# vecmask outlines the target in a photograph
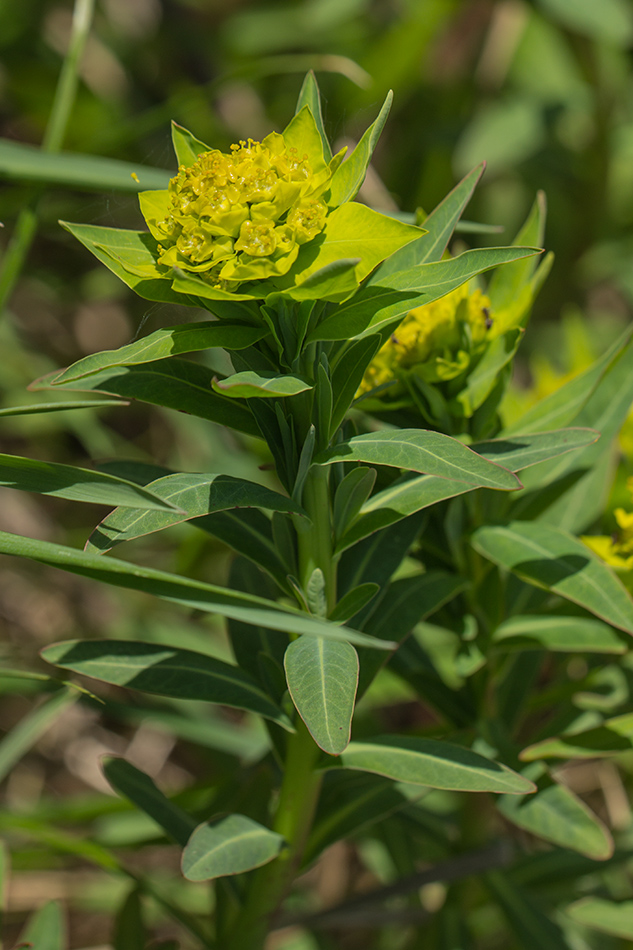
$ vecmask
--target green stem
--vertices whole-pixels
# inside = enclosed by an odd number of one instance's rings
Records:
[[[95,0],[75,0],[70,43],[56,88],[52,107],[42,144],[42,151],[50,153],[57,152],[61,149],[77,91],[79,66],[93,17]],[[28,202],[19,215],[13,235],[5,253],[0,274],[0,313],[4,310],[6,304],[13,291],[36,233],[38,216],[37,212],[42,190],[40,186],[32,191]]]
[[[320,568],[324,575],[328,612],[332,610],[336,602],[336,575],[332,552],[332,531],[329,489],[329,466],[314,466],[308,475],[304,488],[302,503],[310,519],[310,525],[300,524],[298,533],[300,571],[300,579],[304,587],[315,569]]]

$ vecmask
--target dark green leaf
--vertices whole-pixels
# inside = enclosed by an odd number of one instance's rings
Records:
[[[529,762],[540,759],[553,758],[575,759],[592,758],[629,751],[633,748],[633,713],[626,714],[605,720],[600,726],[560,736],[544,739],[525,748],[520,755],[521,760]]]
[[[143,950],[148,936],[143,923],[141,900],[139,890],[135,887],[125,898],[116,916],[115,921],[113,940],[113,950]]]
[[[499,903],[518,942],[526,950],[533,950],[537,947],[541,950],[569,950],[569,945],[558,925],[541,911],[526,892],[514,885],[508,875],[495,871],[484,875],[483,880],[495,900]]]
[[[329,619],[333,622],[346,622],[354,616],[362,609],[369,604],[380,589],[378,584],[370,583],[366,583],[354,588],[346,593],[338,602],[331,614]]]
[[[63,401],[48,403],[34,403],[21,406],[7,407],[0,409],[0,417],[8,417],[13,416],[45,413],[77,409],[96,409],[102,407],[128,406],[129,402],[116,399],[102,399],[92,400],[88,399],[86,400]]]

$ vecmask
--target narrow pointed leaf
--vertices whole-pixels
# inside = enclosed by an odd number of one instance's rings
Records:
[[[494,871],[484,875],[483,880],[495,900],[501,907],[510,925],[519,946],[526,950],[533,950],[537,947],[541,950],[569,950],[569,945],[559,926],[538,907],[528,893],[515,885],[509,875]]]
[[[18,946],[26,944],[32,946],[34,950],[66,950],[66,929],[63,911],[57,900],[46,903],[30,917],[26,927],[21,934]]]
[[[581,542],[559,529],[539,523],[515,522],[502,526],[487,526],[477,529],[471,538],[474,548],[502,568],[513,572],[529,582],[549,590],[581,606],[602,619],[628,633],[633,634],[633,600],[617,577]]]
[[[358,192],[363,182],[375,148],[389,113],[394,95],[389,92],[377,118],[365,132],[355,149],[337,170],[332,179],[329,202],[335,207],[351,200]]]
[[[334,622],[345,622],[350,619],[361,610],[368,605],[380,590],[379,585],[372,583],[366,583],[354,588],[346,593],[339,601],[330,615],[330,619]]]
[[[535,791],[534,784],[517,773],[466,748],[437,740],[395,736],[384,736],[365,742],[352,742],[341,756],[341,764],[346,768],[372,772],[399,781],[430,787],[474,792],[480,791],[514,794],[523,794]]]
[[[425,219],[423,225],[427,233],[414,242],[394,254],[383,263],[378,271],[370,279],[369,283],[379,283],[387,276],[422,264],[440,261],[452,234],[484,170],[485,165],[481,164],[471,171],[443,200]]]
[[[577,652],[588,653],[625,654],[629,648],[626,638],[612,627],[598,620],[582,617],[554,615],[541,616],[533,615],[520,616],[516,615],[505,620],[494,630],[491,640],[499,648],[505,651],[524,650],[544,650],[569,653]]]
[[[136,365],[186,353],[218,347],[233,350],[249,347],[263,338],[266,334],[266,329],[241,325],[227,325],[223,322],[205,322],[182,325],[160,329],[139,340],[115,350],[108,350],[86,356],[54,378],[55,385],[67,383],[113,367],[125,365]]]
[[[102,761],[102,767],[105,777],[114,789],[148,815],[177,843],[184,847],[196,826],[194,819],[167,798],[157,787],[153,780],[146,774],[122,758],[106,756]]]
[[[79,692],[75,690],[62,689],[55,693],[21,719],[9,732],[4,735],[0,744],[0,781],[7,777],[15,765],[59,718],[67,708],[75,703],[79,697]]]
[[[595,897],[587,897],[565,908],[566,914],[576,922],[591,929],[627,940],[633,940],[633,900],[617,902]]]
[[[149,483],[148,490],[180,510],[171,512],[153,512],[157,517],[146,517],[146,511],[119,508],[109,514],[93,532],[86,546],[86,550],[103,553],[110,550],[117,544],[164,529],[170,526],[207,515],[212,512],[235,508],[257,507],[272,510],[304,514],[303,509],[287,497],[258,484],[228,475],[177,473],[165,476]]]
[[[330,623],[265,599],[168,573],[143,567],[106,556],[86,554],[72,548],[0,532],[0,553],[24,557],[114,586],[143,591],[184,606],[291,633],[327,637],[382,649],[390,649],[393,644],[375,640],[357,631]]]
[[[235,429],[250,435],[261,435],[249,408],[212,391],[213,371],[202,365],[177,358],[169,358],[135,366],[116,366],[96,372],[85,378],[62,383],[57,380],[57,374],[52,374],[31,384],[30,389],[58,388],[67,391],[94,391],[118,395],[194,415]]]
[[[116,505],[135,508],[163,511],[173,511],[178,507],[169,501],[154,495],[151,490],[113,475],[72,466],[20,457],[0,454],[0,486],[83,502],[106,505]]]
[[[272,374],[263,374],[252,371],[244,371],[222,379],[214,379],[212,385],[214,390],[223,395],[233,398],[267,398],[291,396],[312,389],[312,384],[305,380],[288,374],[280,376]]]
[[[87,641],[72,640],[45,647],[41,654],[47,662],[110,684],[173,698],[203,701],[251,711],[274,721],[287,729],[291,728],[289,720],[250,675],[236,667],[197,652],[136,641],[103,640]]]
[[[116,915],[112,943],[113,950],[137,950],[145,946],[148,936],[143,921],[141,900],[138,886],[134,888],[125,898]]]
[[[269,863],[279,854],[285,844],[283,837],[249,818],[238,814],[233,814],[215,821],[202,824],[196,829],[183,853],[182,870],[185,877],[192,881],[204,881],[245,872]]]
[[[336,259],[313,273],[303,281],[295,286],[289,286],[284,289],[284,296],[300,301],[307,300],[321,300],[335,302],[346,299],[354,293],[359,286],[358,265],[362,262],[360,257]],[[276,291],[272,290],[271,298],[275,296]]]
[[[487,294],[491,301],[493,310],[500,310],[514,306],[520,295],[522,290],[528,283],[539,261],[535,258],[514,262],[496,271],[493,275],[487,289]],[[547,204],[544,192],[539,191],[526,221],[516,236],[513,242],[513,246],[522,245],[539,246],[543,243]]]
[[[518,479],[506,469],[480,457],[461,442],[441,433],[420,429],[385,430],[357,436],[326,451],[315,459],[316,464],[330,464],[340,461],[357,461],[400,468],[405,470],[422,472],[449,479],[455,479],[478,486],[506,490],[517,490],[520,486]]]
[[[324,127],[321,106],[321,99],[317,81],[313,70],[309,70],[305,78],[300,91],[296,108],[296,114],[305,106],[310,110],[320,136],[323,150],[323,156],[326,163],[331,160],[332,154],[329,142]]]
[[[294,704],[315,741],[324,751],[332,755],[338,755],[348,746],[359,672],[358,656],[352,644],[318,639],[299,638],[289,645],[286,651],[284,661],[289,691]]]
[[[0,408],[0,417],[5,417],[45,413],[78,409],[96,409],[103,407],[128,406],[129,402],[118,399],[97,399],[95,400],[87,399],[85,400],[61,401],[46,403],[35,403],[19,406]]]
[[[308,336],[308,342],[323,340],[344,340],[362,334],[369,334],[400,322],[412,308],[428,304],[442,297],[477,275],[505,263],[541,253],[539,248],[495,248],[471,249],[452,259],[428,263],[386,276],[381,281],[380,270],[349,300],[341,304],[334,313],[324,319]]]
[[[90,155],[67,152],[51,153],[32,146],[6,139],[0,139],[0,177],[12,180],[44,183],[97,192],[102,194],[106,191],[137,192],[145,188],[166,188],[173,172],[144,165]]]
[[[473,444],[471,448],[483,457],[499,464],[513,472],[518,472],[538,463],[567,453],[594,443],[601,434],[593,429],[577,427],[525,435],[516,435],[511,438],[501,438]]]
[[[605,755],[621,753],[633,749],[633,713],[626,714],[605,720],[601,725],[587,730],[544,739],[525,748],[519,756],[522,761],[530,762],[534,760],[552,758],[576,759],[601,757]]]
[[[613,841],[606,827],[587,806],[569,789],[550,780],[542,788],[540,781],[537,793],[526,797],[504,796],[498,801],[497,806],[502,815],[513,824],[544,840],[564,848],[569,848],[595,860],[606,860],[613,852]]]
[[[188,167],[194,164],[200,154],[211,150],[209,146],[199,140],[186,129],[172,120],[171,127],[172,141],[178,165]]]

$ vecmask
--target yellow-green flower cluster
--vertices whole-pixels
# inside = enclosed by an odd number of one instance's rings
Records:
[[[365,373],[359,392],[363,394],[383,384],[397,380],[403,371],[412,371],[427,382],[434,383],[453,379],[467,369],[474,355],[480,352],[491,334],[494,323],[490,313],[490,300],[478,289],[472,290],[465,284],[438,300],[410,311],[403,322],[379,351]]]
[[[623,572],[633,571],[633,512],[628,512],[621,508],[614,509],[614,515],[618,529],[612,536],[586,536],[582,537],[583,542],[596,553],[599,557],[618,571]],[[628,478],[627,483],[627,488],[633,497],[633,478]]]
[[[163,217],[156,214],[156,206],[143,208],[151,233],[159,242],[158,264],[196,273],[216,286],[234,289],[241,281],[285,275],[296,259],[300,246],[316,237],[324,229],[328,208],[322,196],[328,189],[334,168],[324,165],[314,170],[307,155],[300,155],[296,148],[287,146],[282,134],[272,132],[261,143],[249,139],[231,147],[230,155],[215,149],[202,153],[191,167],[181,166],[164,194]]]

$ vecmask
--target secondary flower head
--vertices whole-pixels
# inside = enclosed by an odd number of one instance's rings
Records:
[[[489,298],[479,289],[470,289],[466,283],[440,299],[412,310],[379,351],[365,373],[359,395],[387,383],[396,383],[409,372],[429,383],[437,383],[454,379],[468,368],[474,356],[479,354],[493,333],[494,320],[491,314]]]
[[[326,165],[320,156],[311,156],[286,142],[282,134],[272,132],[261,143],[251,139],[232,145],[229,154],[215,149],[202,152],[191,165],[181,164],[166,192],[151,192],[141,198],[141,206],[151,233],[159,242],[158,264],[195,273],[216,287],[235,289],[242,281],[283,276],[296,260],[300,246],[314,239],[325,227],[328,209],[324,198],[339,160]]]

